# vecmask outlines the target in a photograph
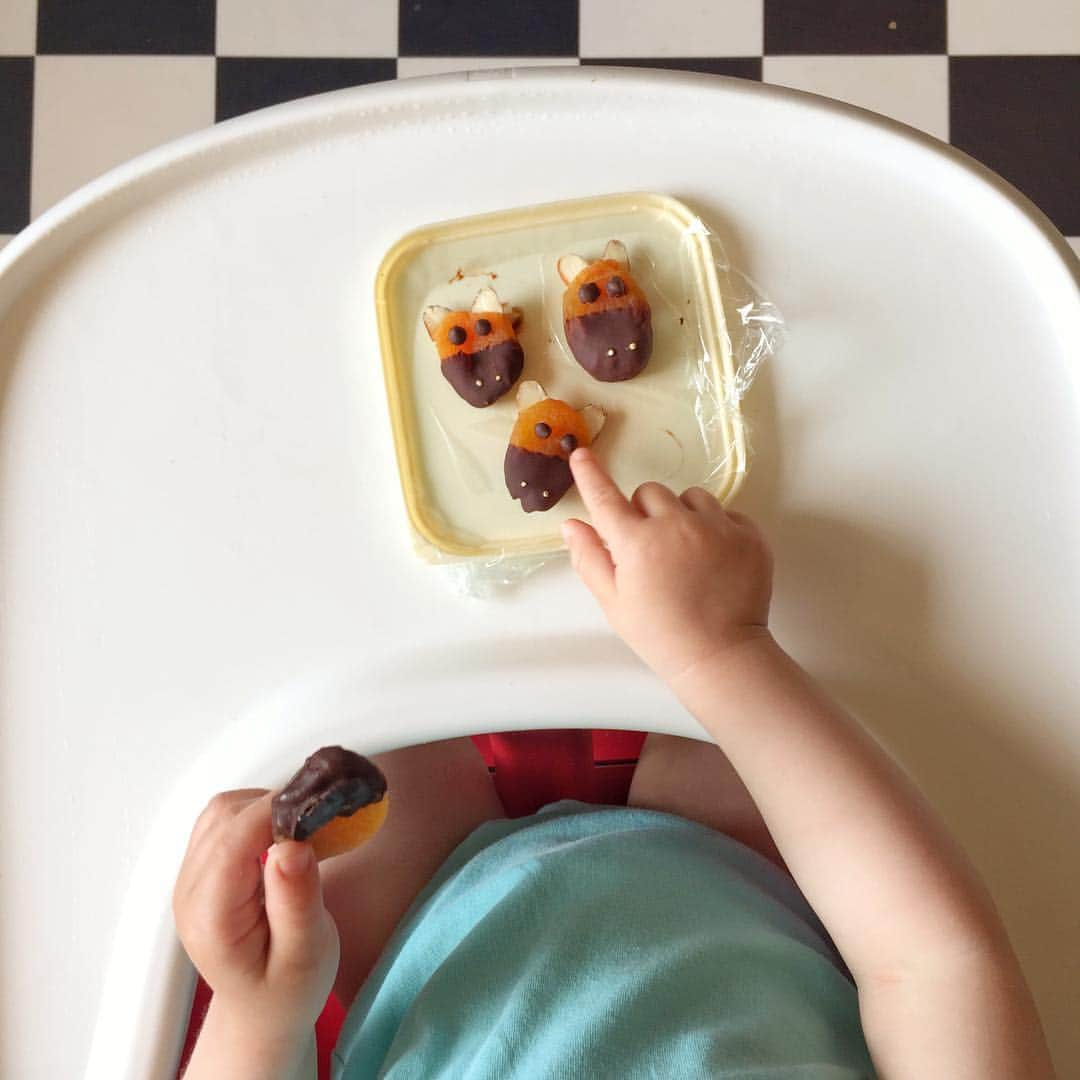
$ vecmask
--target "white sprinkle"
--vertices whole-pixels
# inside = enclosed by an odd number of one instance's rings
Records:
[[[527,482],[523,480],[523,481],[520,482],[520,487],[522,488],[526,488],[527,486]]]
[[[637,343],[635,342],[631,342],[628,346],[629,350],[633,351],[637,349]]]
[[[616,352],[615,348],[609,348],[607,351],[607,357],[611,357],[615,356]]]
[[[501,382],[502,378],[501,374],[496,374],[495,377],[495,381],[497,382]]]
[[[483,383],[484,382],[480,379],[476,379],[474,384],[478,387],[482,387]]]
[[[550,491],[546,490],[542,490],[542,495],[545,499],[546,498],[550,497]]]

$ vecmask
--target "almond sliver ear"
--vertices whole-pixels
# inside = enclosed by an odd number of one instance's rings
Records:
[[[518,411],[522,411],[547,398],[547,394],[543,386],[535,380],[527,380],[520,383],[516,396]]]
[[[490,287],[485,287],[478,292],[475,298],[471,309],[473,313],[502,313],[502,305],[494,289]]]
[[[434,339],[436,331],[446,315],[450,312],[449,308],[439,305],[430,305],[424,309],[422,317],[426,329],[430,337]]]
[[[608,241],[603,254],[603,259],[613,261],[629,270],[630,264],[626,247],[621,241],[613,239]]]
[[[590,440],[595,440],[605,424],[606,418],[606,414],[603,408],[590,404],[582,408],[581,413],[590,435]]]
[[[588,264],[580,255],[568,254],[559,258],[556,265],[557,271],[564,284],[569,284]]]

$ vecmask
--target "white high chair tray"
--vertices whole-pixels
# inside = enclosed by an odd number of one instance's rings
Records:
[[[739,505],[760,519],[777,551],[775,628],[782,641],[861,715],[912,771],[990,881],[1036,991],[1062,1075],[1080,1074],[1080,1035],[1071,1006],[1080,954],[1075,824],[1080,818],[1080,413],[1078,265],[1066,245],[1030,202],[973,162],[930,138],[861,111],[774,87],[688,75],[563,68],[435,78],[335,93],[253,114],[155,151],[97,180],[42,217],[0,253],[0,682],[5,838],[0,886],[0,1074],[16,1078],[170,1076],[192,981],[172,935],[168,895],[194,814],[216,789],[280,782],[311,748],[338,739],[366,752],[467,732],[539,726],[627,726],[696,734],[695,726],[615,640],[565,564],[538,574],[515,593],[484,602],[458,598],[410,549],[391,443],[373,311],[373,274],[386,248],[415,225],[489,210],[626,189],[670,192],[717,228],[733,261],[766,286],[791,323],[790,343],[744,401],[756,459]]]

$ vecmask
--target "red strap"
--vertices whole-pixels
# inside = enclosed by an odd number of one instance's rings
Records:
[[[493,734],[489,737],[495,760],[495,781],[497,790],[509,817],[517,817],[532,813],[545,804],[565,798],[575,798],[592,802],[594,795],[592,732],[587,730],[551,730]]]

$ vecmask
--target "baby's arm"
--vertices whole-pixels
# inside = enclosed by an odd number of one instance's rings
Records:
[[[830,933],[857,981],[863,1028],[877,1068],[883,1077],[1046,1077],[1054,1075],[1033,1002],[992,901],[968,861],[907,777],[866,731],[840,708],[780,649],[767,629],[772,560],[758,530],[743,516],[726,513],[710,495],[696,488],[679,497],[658,484],[645,484],[627,501],[588,452],[578,450],[571,459],[576,482],[593,520],[593,527],[572,520],[565,529],[574,565],[605,611],[613,627],[670,686],[728,756],[754,799],[790,871]]]
[[[310,845],[287,841],[272,846],[264,868],[259,859],[272,842],[270,792],[247,789],[217,794],[195,824],[174,891],[173,906],[178,933],[188,955],[214,994],[183,1080],[229,1077],[233,1080],[293,1080],[310,1057],[314,1025],[330,991],[338,963],[337,929],[324,906],[318,868]]]

